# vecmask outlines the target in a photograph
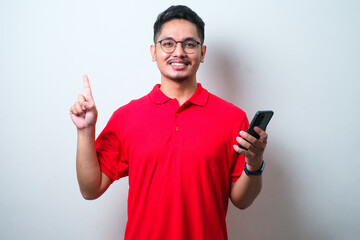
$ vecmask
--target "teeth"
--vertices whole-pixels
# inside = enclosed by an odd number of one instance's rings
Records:
[[[186,64],[183,63],[171,63],[171,65],[176,65],[181,66]]]

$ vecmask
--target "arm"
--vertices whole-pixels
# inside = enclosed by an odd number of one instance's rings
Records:
[[[95,128],[97,117],[97,110],[92,95],[88,78],[85,74],[83,78],[85,91],[85,96],[81,95],[78,96],[78,101],[71,107],[70,112],[71,118],[77,128],[77,133],[78,137],[77,142],[77,151],[76,162],[78,183],[79,183],[81,193],[86,200],[95,199],[101,196],[111,184],[111,179],[101,172],[100,167],[95,148]]]
[[[266,132],[257,127],[253,128],[260,136],[259,140],[244,131],[239,132],[242,138],[238,137],[236,138],[237,142],[249,150],[242,149],[237,145],[233,146],[236,152],[245,156],[245,160],[249,171],[258,171],[261,167],[263,159],[263,154],[266,147],[267,141],[267,136]],[[243,173],[236,182],[232,182],[230,188],[230,198],[234,205],[239,208],[242,209],[249,207],[261,191],[262,183],[262,176],[247,176],[244,171]],[[247,141],[243,140],[246,139]]]

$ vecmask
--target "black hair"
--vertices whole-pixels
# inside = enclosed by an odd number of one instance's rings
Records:
[[[154,24],[154,34],[153,39],[156,44],[156,40],[159,36],[161,32],[163,24],[164,24],[169,21],[175,19],[183,19],[193,23],[196,25],[198,34],[202,44],[204,41],[205,36],[204,33],[204,27],[205,23],[203,21],[197,14],[197,13],[192,10],[188,7],[183,5],[175,5],[170,7],[163,12],[158,15],[157,19]]]

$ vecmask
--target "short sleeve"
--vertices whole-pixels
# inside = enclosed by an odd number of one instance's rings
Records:
[[[235,182],[241,175],[243,171],[245,163],[245,156],[242,155],[235,152],[235,150],[234,150],[231,168],[230,169],[230,174],[229,174],[231,183],[232,182]],[[248,118],[247,120],[246,114],[241,121],[241,123],[238,131],[237,132],[235,138],[234,136],[234,140],[238,135],[240,131],[245,131],[248,129],[249,125]]]
[[[124,149],[124,147],[120,140],[120,134],[121,130],[118,127],[122,125],[120,120],[121,118],[115,112],[109,121],[104,129],[100,134],[96,140],[96,150],[98,158],[100,165],[101,171],[109,177],[112,181],[112,182],[128,175],[128,163]]]

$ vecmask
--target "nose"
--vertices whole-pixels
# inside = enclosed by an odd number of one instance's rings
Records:
[[[176,48],[175,49],[172,54],[173,56],[177,57],[181,57],[186,56],[186,54],[184,50],[182,44],[183,46],[182,42],[177,42]]]

